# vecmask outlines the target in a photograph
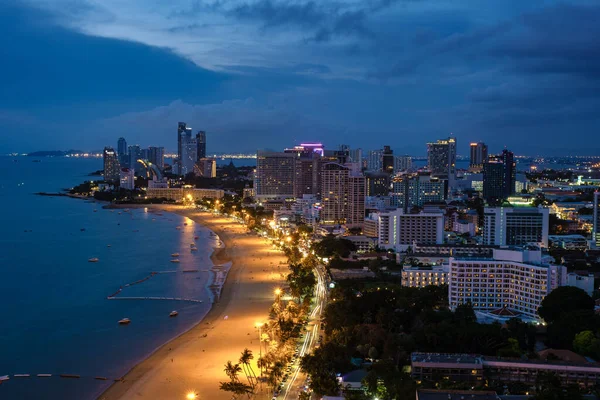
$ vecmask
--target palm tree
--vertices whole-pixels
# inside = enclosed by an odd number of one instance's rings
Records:
[[[242,371],[242,370],[239,365],[240,364],[234,364],[230,361],[226,362],[224,371],[231,380],[233,382],[239,382],[238,373]]]
[[[247,379],[250,384],[254,389],[256,386],[257,378],[255,373],[250,363],[250,362],[254,357],[251,350],[246,348],[241,354],[239,361],[242,365]]]

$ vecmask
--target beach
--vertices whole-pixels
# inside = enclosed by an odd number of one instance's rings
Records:
[[[146,207],[182,215],[208,228],[220,237],[224,247],[215,250],[211,258],[215,266],[231,262],[231,266],[220,296],[204,319],[191,329],[161,347],[127,373],[120,382],[115,383],[98,398],[103,400],[154,399],[185,399],[188,392],[196,392],[199,399],[230,399],[232,394],[219,390],[219,383],[228,379],[223,371],[226,361],[237,362],[242,351],[247,348],[254,352],[253,369],[259,373],[255,363],[259,357],[259,344],[256,323],[266,321],[270,307],[274,300],[274,290],[282,284],[287,271],[286,259],[280,251],[274,250],[266,240],[253,234],[249,234],[244,226],[226,217],[213,215],[181,206],[159,205],[143,205]],[[271,398],[266,390],[259,398]],[[122,208],[134,208],[129,204]]]

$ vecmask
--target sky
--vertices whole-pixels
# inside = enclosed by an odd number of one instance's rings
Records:
[[[208,152],[253,152],[257,149],[280,149],[308,141],[321,141],[328,149],[344,144],[369,150],[389,145],[399,154],[425,155],[427,142],[454,135],[459,145],[459,154],[467,155],[469,142],[485,141],[493,154],[507,148],[521,155],[600,155],[600,2],[596,0],[361,0],[9,0],[0,3],[0,153],[66,149],[96,150],[115,145],[118,137],[124,136],[130,144],[165,146],[169,150],[175,150],[177,122],[184,121],[195,130],[206,130]]]

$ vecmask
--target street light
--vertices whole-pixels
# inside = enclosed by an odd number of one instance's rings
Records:
[[[186,395],[186,399],[191,400],[193,400],[197,398],[197,396],[195,392],[188,392]]]

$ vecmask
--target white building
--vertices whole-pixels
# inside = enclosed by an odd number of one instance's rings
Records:
[[[122,168],[120,171],[120,187],[124,189],[130,190],[134,190],[135,188],[135,172],[133,168]]]
[[[221,199],[224,195],[224,191],[220,189],[196,189],[191,187],[169,188],[147,188],[147,198],[164,198],[168,200],[173,200],[177,202],[181,202],[185,199],[192,201],[196,201],[204,198]]]
[[[383,248],[404,251],[414,242],[426,244],[443,244],[444,216],[442,213],[427,213],[423,212],[416,214],[404,213],[403,209],[397,209],[392,211],[376,213],[372,214],[369,218],[369,222],[365,228],[365,234],[370,235],[374,224],[377,230],[378,245]]]
[[[485,207],[484,214],[483,243],[487,245],[511,246],[515,245],[519,246],[534,243],[544,247],[548,247],[549,215],[549,209],[541,207]]]
[[[594,274],[584,275],[580,275],[576,273],[568,273],[567,276],[566,286],[573,286],[581,289],[585,291],[588,295],[592,296],[594,291]]]
[[[418,287],[420,288],[432,285],[438,286],[448,284],[448,277],[449,265],[439,265],[441,266],[423,267],[404,266],[402,272],[401,281],[401,285],[405,287]]]
[[[548,264],[548,257],[544,257],[539,249],[532,247],[524,249],[493,249],[493,258],[458,258],[450,257],[449,262],[449,305],[453,311],[459,304],[470,303],[478,315],[491,318],[500,317],[507,311],[517,314],[526,319],[539,320],[537,311],[542,301],[546,295],[559,286],[566,284],[566,267]]]

